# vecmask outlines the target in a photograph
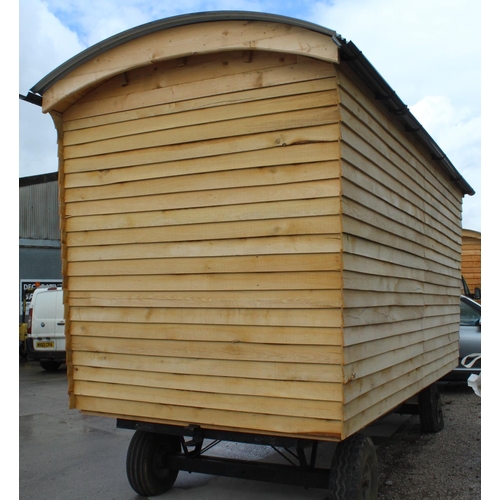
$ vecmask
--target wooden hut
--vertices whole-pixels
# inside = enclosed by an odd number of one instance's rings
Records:
[[[32,88],[28,99],[42,101],[43,111],[52,114],[58,133],[60,200],[70,406],[88,413],[147,422],[338,441],[346,438],[425,388],[455,367],[458,353],[462,197],[474,192],[357,47],[327,28],[280,16],[233,11],[182,16],[150,23],[105,40],[59,67]]]
[[[461,272],[467,286],[471,294],[474,295],[476,290],[481,288],[481,233],[473,230],[463,229],[462,242],[462,257]]]

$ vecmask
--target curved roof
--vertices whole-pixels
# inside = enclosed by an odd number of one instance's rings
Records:
[[[461,175],[444,153],[393,90],[354,44],[345,40],[333,30],[308,22],[285,16],[257,12],[235,11],[214,11],[176,16],[151,22],[122,32],[92,46],[73,57],[52,71],[31,88],[27,97],[19,96],[24,99],[39,104],[41,96],[57,82],[72,71],[93,58],[113,48],[146,35],[171,28],[192,24],[228,20],[240,20],[274,22],[300,27],[330,36],[339,47],[341,61],[349,65],[372,91],[376,99],[382,102],[402,125],[406,131],[416,136],[417,140],[429,151],[432,159],[437,161],[447,174],[452,182],[456,183],[464,194],[472,195],[476,192]]]
[[[481,232],[475,231],[476,230],[463,229],[463,237],[467,237],[473,239],[481,240]]]
[[[30,89],[33,93],[41,95],[57,81],[76,68],[91,59],[115,47],[130,41],[155,32],[185,25],[226,20],[244,20],[253,21],[276,22],[300,27],[331,36],[336,41],[336,32],[312,23],[285,16],[257,12],[235,11],[216,11],[182,15],[158,20],[135,27],[113,36],[88,48],[67,61],[55,69]]]

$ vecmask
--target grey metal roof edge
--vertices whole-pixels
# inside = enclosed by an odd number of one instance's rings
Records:
[[[342,60],[348,63],[374,94],[375,98],[381,100],[386,107],[403,125],[405,130],[416,135],[418,139],[429,151],[432,159],[438,162],[449,176],[451,180],[457,184],[464,194],[474,195],[475,191],[461,175],[437,144],[413,115],[407,107],[359,49],[352,42],[348,42],[334,31],[316,24],[290,17],[275,14],[247,11],[211,11],[191,14],[186,14],[158,20],[122,32],[92,46],[73,57],[55,69],[30,89],[32,96],[28,95],[26,100],[36,103],[36,96],[40,96],[60,79],[79,66],[100,54],[129,41],[162,30],[185,25],[225,20],[240,20],[274,22],[289,24],[325,34],[332,37],[333,41],[340,46],[340,56]]]
[[[210,11],[176,16],[158,20],[135,27],[110,37],[84,50],[52,71],[30,89],[31,93],[41,95],[57,81],[79,66],[102,53],[122,44],[155,32],[176,27],[205,22],[212,22],[224,20],[239,20],[273,22],[279,22],[305,28],[335,37],[336,32],[309,22],[290,17],[274,14],[246,11]]]
[[[466,181],[437,144],[394,91],[353,42],[347,42],[339,36],[338,38],[341,44],[340,53],[341,61],[346,61],[370,89],[373,93],[376,100],[380,100],[383,104],[402,124],[405,131],[416,135],[419,140],[427,149],[430,153],[432,160],[437,161],[449,176],[450,180],[459,186],[463,194],[474,195],[475,191]]]
[[[19,177],[19,187],[23,187],[32,185],[58,181],[58,171],[54,172],[33,175],[31,176]]]

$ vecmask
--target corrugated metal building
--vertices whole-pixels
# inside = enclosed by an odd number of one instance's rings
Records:
[[[20,285],[19,289],[20,305],[20,322],[22,317],[23,290],[28,289],[37,281],[43,284],[61,283],[61,261],[59,219],[58,206],[58,173],[51,173],[19,178],[19,273]]]

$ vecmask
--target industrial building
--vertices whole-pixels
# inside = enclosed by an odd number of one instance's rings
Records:
[[[55,172],[19,178],[19,306],[20,324],[23,318],[24,300],[29,303],[31,290],[36,283],[43,284],[58,284],[62,283],[61,272],[61,251],[59,221],[58,194],[58,173]]]

